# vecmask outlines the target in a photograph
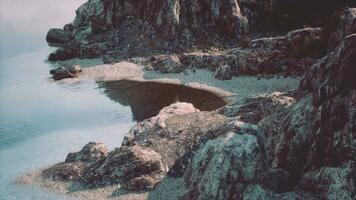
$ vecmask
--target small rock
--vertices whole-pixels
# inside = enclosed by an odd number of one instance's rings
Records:
[[[221,66],[216,70],[215,75],[214,75],[216,79],[223,80],[228,80],[232,79],[232,71],[230,66],[228,65],[223,65]]]

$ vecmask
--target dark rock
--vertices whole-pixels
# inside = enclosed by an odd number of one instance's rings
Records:
[[[111,152],[105,160],[98,165],[95,165],[88,169],[80,180],[82,182],[92,187],[96,187],[110,185],[123,182],[123,186],[130,190],[134,190],[133,186],[138,186],[137,190],[141,190],[152,189],[160,180],[162,176],[166,171],[165,163],[164,165],[161,155],[151,149],[140,147],[136,145],[129,147],[125,146],[118,148]]]
[[[101,160],[105,159],[108,153],[106,147],[103,143],[97,142],[90,142],[83,147],[81,151],[74,153],[69,153],[64,163],[60,163],[53,166],[42,171],[42,176],[47,179],[58,181],[75,181],[82,177],[90,165]]]
[[[356,192],[356,187],[354,182],[356,177],[356,169],[354,165],[346,164],[348,165],[337,167],[323,167],[319,169],[307,172],[302,176],[301,180],[298,184],[297,189],[300,190],[316,194],[318,195],[320,199],[338,199],[351,200],[355,198]]]
[[[64,46],[64,48],[60,48],[58,49],[54,52],[50,54],[48,60],[51,61],[65,60],[77,57],[80,55],[80,51],[81,47],[80,43],[75,41],[73,41],[66,43]]]
[[[65,31],[61,29],[50,29],[48,33],[47,34],[46,38],[47,42],[57,44],[63,44],[70,41],[71,38],[69,34]]]
[[[330,36],[328,47],[329,51],[333,51],[343,39],[344,38],[348,35],[353,34],[351,33],[356,33],[356,8],[349,8],[345,9],[338,24],[338,26],[335,32]]]
[[[155,56],[155,60],[152,65],[154,70],[157,70],[162,73],[178,73],[182,72],[185,68],[182,64],[180,60],[179,56],[175,55],[168,55],[170,56],[156,57]]]
[[[87,164],[83,162],[79,161],[80,162],[60,163],[55,165],[49,168],[42,171],[42,177],[48,179],[56,181],[69,181],[78,180],[84,173],[87,167]]]
[[[82,71],[80,67],[77,65],[73,66],[68,68],[60,67],[56,69],[50,70],[50,74],[53,75],[53,79],[56,81],[69,78],[77,78],[79,73]]]
[[[228,80],[232,79],[233,74],[230,66],[228,65],[223,65],[219,67],[216,71],[214,77],[219,80]]]
[[[230,117],[238,117],[238,119],[244,122],[253,123],[251,124],[256,124],[264,118],[272,114],[290,106],[295,103],[295,99],[282,93],[276,92],[251,98],[247,98],[233,104],[228,105],[216,111],[220,114]]]

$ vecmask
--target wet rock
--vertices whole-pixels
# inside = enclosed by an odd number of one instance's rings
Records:
[[[126,146],[120,147],[109,153],[108,157],[102,162],[96,165],[91,166],[81,178],[80,181],[90,186],[95,187],[110,185],[123,182],[123,186],[130,190],[135,190],[133,187],[137,186],[136,190],[140,190],[152,189],[160,180],[162,175],[165,173],[166,169],[165,164],[163,163],[161,155],[151,149],[141,147],[136,145],[131,147]]]
[[[175,55],[168,55],[170,56],[156,57],[155,60],[152,65],[154,70],[157,70],[162,73],[178,73],[182,72],[185,68],[182,64],[180,60],[179,56]]]
[[[220,66],[216,71],[214,77],[219,80],[228,80],[232,79],[233,74],[230,66],[228,65],[222,65],[224,66]]]
[[[48,33],[47,34],[46,38],[47,42],[57,44],[63,44],[69,42],[71,38],[69,34],[65,31],[61,29],[50,29]]]

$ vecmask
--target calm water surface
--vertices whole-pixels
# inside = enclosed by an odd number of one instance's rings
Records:
[[[69,199],[65,196],[54,194],[33,186],[24,187],[14,184],[15,178],[26,172],[44,167],[64,160],[68,152],[77,151],[89,141],[101,141],[107,144],[110,149],[120,145],[123,137],[135,123],[157,113],[162,107],[179,100],[191,102],[203,110],[211,110],[225,103],[215,96],[208,93],[176,86],[151,84],[146,85],[130,82],[97,83],[90,81],[73,84],[65,84],[52,81],[49,77],[48,72],[53,66],[45,61],[48,55],[53,49],[47,46],[44,38],[47,31],[50,27],[61,27],[74,18],[75,9],[85,0],[0,0],[0,200],[17,199],[23,200],[28,199],[40,200],[45,199]]]
[[[53,194],[35,187],[22,187],[14,184],[14,179],[22,173],[43,167],[64,160],[68,152],[79,150],[81,146],[92,140],[104,141],[110,148],[120,145],[123,136],[133,124],[130,106],[123,106],[109,99],[98,86],[95,82],[85,82],[67,85],[53,82],[49,78],[48,71],[52,66],[44,61],[53,49],[49,48],[44,40],[47,30],[53,26],[61,27],[73,19],[76,8],[85,0],[0,0],[0,196],[0,200],[17,199],[21,200],[28,199],[69,199],[65,196]]]

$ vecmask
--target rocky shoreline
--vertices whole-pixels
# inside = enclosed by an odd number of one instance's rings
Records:
[[[73,71],[73,69],[59,69],[58,73],[71,74],[69,81],[84,78],[106,81],[121,79],[129,77],[143,81],[145,76],[153,71],[164,74],[171,73],[199,73],[202,68],[210,70],[214,79],[232,81],[243,75],[253,75],[260,79],[266,76],[299,77],[301,83],[293,90],[271,92],[267,94],[244,95],[240,98],[233,98],[229,104],[213,111],[201,111],[188,102],[178,102],[161,109],[158,115],[137,123],[125,137],[122,146],[110,151],[101,142],[90,142],[77,152],[68,154],[65,161],[28,176],[20,181],[25,184],[37,182],[54,183],[52,189],[63,183],[68,183],[64,193],[74,193],[80,197],[98,199],[179,199],[183,200],[232,199],[356,199],[356,81],[356,8],[346,8],[344,3],[334,3],[340,8],[335,26],[327,26],[322,22],[318,28],[298,27],[299,29],[276,33],[259,30],[260,18],[268,14],[278,15],[288,13],[291,21],[294,16],[288,5],[279,5],[280,1],[206,1],[165,0],[161,1],[124,1],[94,0],[86,3],[78,9],[76,20],[62,29],[51,29],[47,36],[47,41],[62,46],[48,57],[52,61],[64,60],[77,57],[86,58],[101,56],[105,63],[116,63]],[[335,18],[333,10],[325,6],[323,12],[306,13],[316,19],[326,17],[321,13],[326,12],[330,20]],[[80,185],[79,189],[72,188],[76,183]],[[305,19],[306,24],[316,23]],[[203,46],[201,36],[206,39]],[[90,193],[83,195],[84,190]]]

